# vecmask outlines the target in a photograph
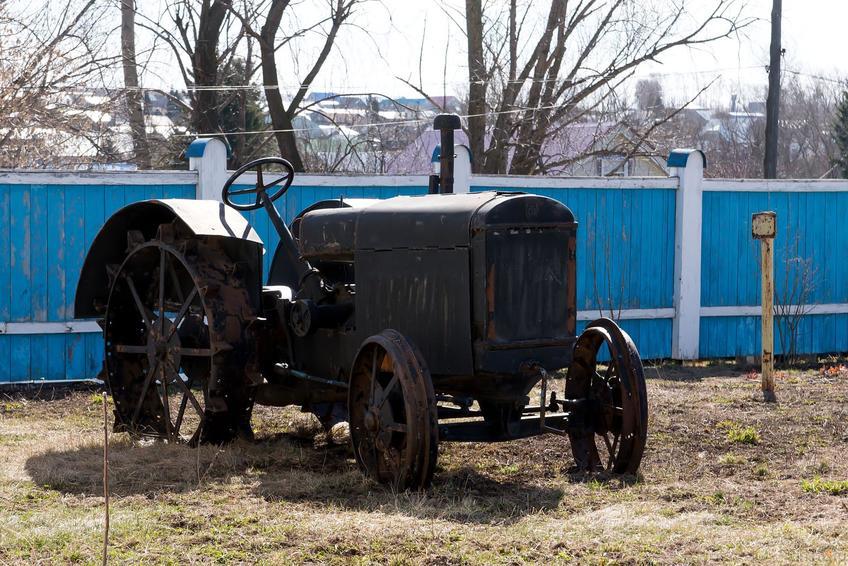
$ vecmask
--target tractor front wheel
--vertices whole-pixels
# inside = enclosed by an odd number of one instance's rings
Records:
[[[397,490],[427,488],[431,482],[436,463],[438,447],[437,409],[430,373],[416,348],[399,331],[385,330],[364,341],[355,360],[351,374],[348,404],[351,439],[356,460],[365,474],[379,482],[392,485]]]
[[[647,438],[648,410],[646,387],[642,363],[637,349],[629,335],[610,319],[602,318],[589,323],[576,342],[573,361],[567,372],[565,396],[569,399],[587,401],[576,422],[571,425],[569,434],[576,472],[602,472],[618,474],[635,474],[639,468]]]

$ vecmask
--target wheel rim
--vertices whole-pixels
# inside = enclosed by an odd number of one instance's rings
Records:
[[[104,330],[108,382],[116,404],[116,414],[120,427],[134,434],[194,443],[199,440],[206,420],[208,397],[208,385],[214,369],[210,328],[211,316],[204,303],[196,277],[180,253],[173,247],[154,241],[139,246],[129,254],[116,275],[111,289]]]
[[[394,331],[385,331],[379,335],[369,338],[362,346],[352,369],[349,396],[349,406],[351,439],[356,460],[365,474],[382,483],[390,484],[399,490],[425,487],[431,482],[437,451],[437,437],[435,401],[429,374],[420,357],[406,339]]]
[[[601,319],[590,324],[579,338],[575,346],[573,363],[568,370],[565,395],[569,399],[588,399],[587,408],[569,432],[576,471],[634,474],[638,470],[644,450],[647,433],[647,402],[643,369],[637,350],[629,336],[610,320]],[[599,363],[599,357],[608,360]]]

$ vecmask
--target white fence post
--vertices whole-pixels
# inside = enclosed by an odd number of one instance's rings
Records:
[[[471,153],[468,147],[462,144],[455,146],[454,181],[454,193],[466,193],[470,192],[471,162]]]
[[[471,154],[470,149],[465,145],[459,144],[455,146],[454,165],[454,180],[453,193],[466,193],[470,192],[471,182]],[[440,160],[441,146],[437,145],[432,154],[431,161],[434,173],[439,175],[440,169]]]
[[[198,175],[196,198],[202,200],[221,200],[221,191],[228,176],[227,171],[228,146],[225,142],[217,138],[204,138],[194,140],[187,149],[186,155],[189,159],[189,169],[197,171]]]
[[[706,164],[705,155],[699,149],[673,150],[668,159],[669,175],[680,179],[676,197],[674,268],[674,303],[675,313],[673,321],[672,348],[672,358],[680,360],[693,360],[699,358],[701,279],[701,257],[703,174]]]

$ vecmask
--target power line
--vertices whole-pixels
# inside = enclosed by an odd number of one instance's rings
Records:
[[[798,76],[810,78],[820,81],[827,82],[835,84],[845,85],[848,81],[848,80],[807,73],[802,72],[793,70],[785,69],[784,72]]]
[[[232,135],[248,135],[282,133],[293,133],[313,131],[313,129],[307,128],[293,128],[289,129],[276,129],[245,131],[224,132],[206,133],[195,133],[173,134],[179,137],[216,137]],[[458,115],[462,119],[481,117],[486,117],[554,109],[562,107],[560,104],[527,108],[519,108],[511,110],[473,114]],[[422,118],[352,125],[340,125],[351,129],[359,128],[382,127],[404,125],[414,125],[424,123],[429,123],[430,118]]]
[[[300,84],[268,84],[214,85],[195,85],[185,86],[165,85],[153,87],[140,86],[136,87],[117,86],[111,87],[60,86],[21,86],[27,90],[42,90],[63,93],[88,94],[90,90],[101,89],[110,92],[131,92],[135,91],[148,92],[215,92],[265,90],[276,90],[295,91],[305,89],[319,88],[327,92],[340,92],[355,90],[368,90],[368,86],[356,87],[351,85],[337,86],[325,86],[312,83],[302,83]],[[680,76],[710,74],[754,69],[763,67],[761,66],[729,67],[713,69],[686,71],[671,71],[659,73],[650,73],[635,78],[640,78],[656,76]],[[533,79],[529,77],[525,80],[515,80],[499,81],[495,79],[472,81],[449,81],[450,85],[487,84],[541,84],[565,81],[561,78]],[[575,78],[572,82],[577,83],[583,81],[586,77]],[[603,80],[604,75],[599,74],[592,77]],[[440,89],[442,84],[437,85]]]

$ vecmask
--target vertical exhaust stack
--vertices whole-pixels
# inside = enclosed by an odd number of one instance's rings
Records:
[[[430,178],[429,193],[433,194],[437,193],[444,194],[448,194],[453,193],[454,179],[454,160],[455,156],[454,135],[454,131],[461,128],[461,122],[459,116],[455,114],[439,114],[434,120],[434,130],[439,130],[441,133],[440,156],[440,170],[439,175],[432,175]]]

